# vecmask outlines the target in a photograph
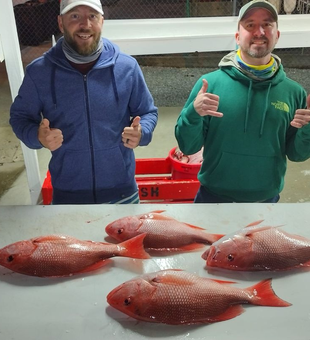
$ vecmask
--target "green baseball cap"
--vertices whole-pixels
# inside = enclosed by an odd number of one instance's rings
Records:
[[[270,2],[263,0],[254,0],[249,2],[242,7],[239,12],[238,22],[242,20],[248,11],[254,8],[263,8],[269,11],[272,15],[276,23],[278,20],[278,14],[276,9]]]

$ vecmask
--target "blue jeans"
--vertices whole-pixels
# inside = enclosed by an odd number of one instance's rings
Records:
[[[223,199],[209,192],[205,187],[201,186],[200,187],[198,191],[194,200],[194,203],[233,203],[233,201]],[[274,197],[258,203],[276,203],[280,200],[280,196],[279,194]],[[242,202],[245,203],[249,203],[247,202]],[[257,202],[252,202],[255,203]]]

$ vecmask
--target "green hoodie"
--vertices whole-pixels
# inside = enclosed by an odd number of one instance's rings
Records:
[[[198,177],[201,184],[212,193],[224,199],[236,202],[257,202],[272,198],[282,191],[287,164],[287,157],[292,161],[304,161],[310,157],[310,124],[298,129],[290,125],[296,110],[306,108],[306,92],[298,83],[286,77],[280,59],[273,55],[278,64],[278,69],[272,78],[265,80],[258,80],[241,70],[235,59],[235,50],[222,59],[219,65],[220,69],[202,76],[195,85],[177,121],[175,129],[175,135],[182,153],[190,155],[197,152],[204,146],[203,161]],[[208,79],[208,92],[219,95],[219,103],[218,112],[224,113],[222,118],[208,116],[202,117],[195,111],[193,103],[203,84],[202,79]]]

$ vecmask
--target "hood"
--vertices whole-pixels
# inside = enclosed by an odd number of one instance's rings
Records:
[[[244,125],[244,132],[248,131],[247,130],[249,113],[251,105],[253,90],[266,91],[265,99],[265,103],[262,104],[263,109],[261,126],[260,129],[260,136],[262,136],[267,112],[269,105],[269,95],[271,87],[276,85],[283,81],[286,77],[283,67],[281,63],[281,59],[277,56],[273,54],[272,55],[276,61],[277,65],[277,70],[271,78],[267,79],[260,79],[253,75],[252,73],[248,72],[242,68],[237,61],[236,58],[237,51],[233,51],[223,57],[219,64],[220,69],[229,75],[233,79],[244,84],[244,85],[248,87],[248,92],[246,109]]]
[[[119,97],[115,78],[114,71],[114,67],[117,59],[120,53],[119,47],[108,40],[102,37],[103,43],[103,50],[98,59],[96,63],[92,69],[110,68],[111,80],[115,96],[116,102],[119,102]],[[73,70],[73,68],[68,60],[65,55],[62,48],[63,36],[57,42],[57,44],[44,54],[44,57],[51,61],[52,65],[51,79],[52,87],[51,85],[52,93],[51,93],[55,109],[57,106],[57,102],[55,85],[56,71],[57,67],[60,67],[68,69]]]
[[[103,43],[103,50],[94,67],[95,68],[101,68],[113,66],[120,52],[119,47],[108,40],[102,37]],[[62,42],[64,38],[62,37],[56,42],[58,43],[43,55],[47,58],[53,63],[59,66],[72,69],[71,68],[70,64],[66,58],[62,48]]]

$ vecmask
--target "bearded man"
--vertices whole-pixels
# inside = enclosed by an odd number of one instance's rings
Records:
[[[58,18],[58,25],[63,35],[49,51],[26,67],[26,73],[18,95],[11,106],[10,123],[17,137],[27,146],[32,149],[47,148],[51,151],[51,159],[49,165],[53,189],[53,204],[139,203],[139,194],[135,176],[135,158],[133,150],[139,145],[144,146],[149,144],[158,119],[158,113],[139,66],[134,58],[121,52],[117,46],[107,39],[101,37],[104,15],[100,0],[62,0],[60,4],[60,14]]]
[[[181,151],[186,154],[194,154],[204,146],[203,161],[198,177],[201,184],[194,201],[196,203],[230,203],[235,202],[246,203],[257,202],[274,203],[278,202],[283,188],[288,159],[298,162],[307,160],[310,156],[310,98],[299,84],[286,77],[280,58],[272,52],[280,36],[277,11],[271,3],[261,0],[253,0],[240,9],[238,20],[238,28],[235,36],[238,49],[225,56],[219,63],[219,69],[201,77],[195,85],[178,119],[175,129],[175,135]]]

